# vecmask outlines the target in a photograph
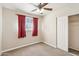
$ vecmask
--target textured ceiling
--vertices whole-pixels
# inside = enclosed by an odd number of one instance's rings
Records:
[[[38,5],[40,3],[4,3],[0,4],[1,5],[4,7],[15,10],[21,10],[25,12],[38,15],[43,16],[52,12],[44,10],[43,13],[43,14],[38,13],[40,12],[32,12],[33,9],[36,9],[35,5],[34,7],[33,4]],[[44,7],[53,8],[53,10],[57,10],[61,8],[71,6],[75,6],[76,8],[76,5],[79,5],[79,4],[76,4],[70,3],[72,4],[64,3],[47,3],[49,4]]]

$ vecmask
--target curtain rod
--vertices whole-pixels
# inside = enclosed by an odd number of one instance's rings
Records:
[[[29,16],[26,17],[30,17],[34,18],[35,17]],[[15,14],[18,15],[22,15],[20,14]],[[24,16],[26,16],[25,14]],[[36,16],[35,18],[37,18]]]

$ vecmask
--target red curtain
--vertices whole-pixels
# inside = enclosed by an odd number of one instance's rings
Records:
[[[18,38],[21,38],[26,37],[26,33],[25,26],[25,16],[23,15],[18,15]]]
[[[33,31],[32,36],[38,36],[38,18],[33,18]]]

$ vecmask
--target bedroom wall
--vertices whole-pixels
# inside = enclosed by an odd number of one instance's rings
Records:
[[[2,42],[2,7],[0,5],[0,54],[1,56],[2,45],[1,47],[2,44],[1,40]]]
[[[43,42],[48,44],[49,45],[54,46],[52,47],[56,47],[56,18],[52,13],[47,15],[43,18],[42,24],[42,28],[43,38]]]
[[[3,8],[3,35],[2,39],[3,37],[2,44],[2,51],[5,51],[19,47],[28,45],[36,43],[41,42],[41,37],[40,34],[41,36],[40,29],[40,25],[42,17],[37,16],[25,13],[25,12],[20,11],[16,11],[5,8]],[[18,25],[18,21],[16,13],[17,14],[21,14],[30,16],[34,17],[38,17],[39,19],[39,28],[38,26],[39,30],[39,35],[35,37],[32,36],[30,31],[27,32],[27,34],[26,38],[18,39],[18,30],[17,32]]]
[[[42,40],[45,42],[50,45],[54,47],[56,47],[56,42],[57,44],[56,40],[58,39],[55,39],[59,37],[56,37],[56,19],[57,17],[68,16],[76,14],[79,14],[79,5],[77,4],[70,4],[69,6],[69,4],[65,6],[58,9],[55,9],[55,11],[53,7],[53,10],[51,13],[44,17],[42,24],[42,34],[44,39]],[[66,43],[65,41],[63,44],[63,46],[65,42]],[[45,29],[44,30],[44,28],[45,28]],[[61,42],[62,42],[62,41],[61,40]],[[68,43],[68,42],[67,41],[67,43]]]

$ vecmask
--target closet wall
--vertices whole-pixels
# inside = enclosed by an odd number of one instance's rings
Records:
[[[72,15],[74,16],[69,16],[69,48],[76,50],[78,50],[79,52],[79,15]]]

